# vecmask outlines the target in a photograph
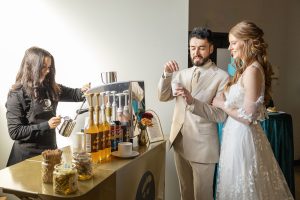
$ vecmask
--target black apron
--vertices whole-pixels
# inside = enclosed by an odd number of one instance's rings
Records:
[[[50,129],[50,128],[44,131],[39,130],[39,133],[32,137],[27,141],[15,141],[12,148],[8,161],[7,166],[15,164],[24,160],[41,154],[44,150],[49,149],[56,149],[57,147],[56,140],[56,136],[55,129]],[[50,121],[48,120],[56,115],[56,110],[58,102],[54,102],[49,99],[50,98],[46,98],[42,100],[32,100],[30,103],[30,108],[26,116],[29,122],[29,125],[43,123],[41,122]]]

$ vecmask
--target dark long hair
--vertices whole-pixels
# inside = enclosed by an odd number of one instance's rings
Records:
[[[25,51],[25,54],[22,60],[20,68],[17,74],[15,83],[12,85],[11,90],[13,91],[22,88],[25,90],[27,95],[34,99],[42,99],[46,91],[50,97],[54,101],[58,101],[58,97],[61,90],[59,86],[55,81],[55,65],[53,56],[47,51],[43,49],[36,47],[31,47]],[[40,82],[40,78],[44,65],[43,65],[45,57],[49,57],[52,61],[51,63],[50,70],[43,81],[44,82]]]
[[[262,67],[264,71],[265,79],[264,103],[267,105],[271,99],[271,77],[273,74],[272,66],[267,57],[267,49],[268,45],[263,38],[264,33],[262,29],[260,29],[257,25],[252,22],[246,21],[242,21],[234,26],[230,31],[229,34],[231,34],[238,39],[243,41],[244,43],[243,51],[242,52],[244,60],[239,59],[235,59],[236,72],[233,78],[229,81],[225,87],[226,91],[231,85],[235,84],[246,69],[249,66],[256,60]]]

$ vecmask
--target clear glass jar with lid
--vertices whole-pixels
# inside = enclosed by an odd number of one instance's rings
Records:
[[[84,181],[82,180],[88,180],[92,178],[93,174],[93,168],[91,154],[84,151],[80,152],[74,152],[73,155],[73,159],[72,161],[76,168],[78,173],[78,180]]]
[[[60,163],[61,161],[62,150],[56,149],[54,150],[46,150],[42,152],[42,157],[43,159],[41,165],[41,171],[42,179],[43,183],[52,183],[53,181],[53,175],[54,167],[55,165]]]
[[[54,165],[58,163],[53,163],[48,160],[46,160],[44,159],[41,164],[42,166],[42,172],[41,170],[42,174],[42,179],[43,183],[52,183],[53,179],[53,175]]]
[[[55,193],[60,194],[66,195],[74,193],[78,190],[78,176],[77,171],[74,164],[69,165],[71,164],[62,163],[62,164],[55,165],[53,175],[53,188]]]

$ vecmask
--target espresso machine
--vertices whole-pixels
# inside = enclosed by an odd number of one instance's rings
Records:
[[[127,126],[127,130],[129,138],[132,139],[140,133],[136,130],[137,123],[141,113],[145,111],[145,88],[144,81],[126,81],[118,82],[116,72],[102,72],[101,77],[102,85],[96,86],[88,90],[88,93],[101,93],[105,95],[104,102],[100,102],[100,104],[105,104],[110,113],[108,121],[116,118],[121,121],[126,122]],[[85,121],[87,121],[83,119],[89,115],[87,113],[89,105],[87,100],[80,109],[76,111],[79,116],[76,123],[80,129],[84,128]],[[94,106],[96,102],[96,98],[93,102]]]
[[[140,113],[145,111],[145,92],[144,81],[127,81],[123,82],[117,82],[109,83],[92,88],[87,92],[92,93],[97,93],[106,92],[105,104],[111,106],[112,112],[111,116],[118,116],[117,112],[122,110],[122,121],[126,121],[128,123],[129,133],[129,137],[132,138],[135,136],[134,129],[136,125]]]

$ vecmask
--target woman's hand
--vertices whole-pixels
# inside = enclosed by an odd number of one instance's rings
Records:
[[[194,102],[194,98],[192,97],[190,92],[185,88],[181,86],[180,86],[178,87],[177,87],[176,91],[176,95],[178,96],[182,96],[186,101],[188,105],[190,105]]]
[[[90,89],[91,85],[91,83],[87,83],[86,85],[85,83],[81,89],[81,92],[85,93],[86,91]]]
[[[57,117],[52,117],[48,122],[50,129],[55,129],[61,122],[61,116],[55,116]]]
[[[219,108],[223,109],[224,107],[225,97],[224,93],[222,93],[218,95],[213,99],[212,105]]]

